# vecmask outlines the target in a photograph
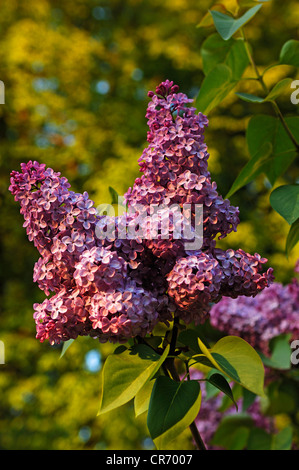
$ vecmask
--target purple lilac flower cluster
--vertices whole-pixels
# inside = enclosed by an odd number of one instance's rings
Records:
[[[213,326],[227,334],[240,336],[265,355],[270,355],[269,343],[272,338],[282,334],[291,334],[291,339],[298,339],[299,335],[299,284],[298,279],[294,278],[289,284],[285,285],[275,282],[269,287],[254,297],[239,296],[237,300],[224,296],[218,304],[213,305],[210,312],[210,321]],[[298,273],[298,261],[295,270]]]
[[[207,163],[209,155],[204,140],[204,130],[208,123],[207,118],[190,106],[191,100],[184,94],[178,92],[178,86],[167,80],[157,87],[156,92],[149,92],[150,100],[146,115],[149,127],[147,147],[139,160],[140,170],[143,174],[126,193],[125,200],[128,210],[126,214],[115,218],[115,231],[105,238],[97,237],[97,228],[104,229],[108,224],[107,216],[98,215],[86,191],[82,194],[71,191],[67,179],[43,164],[30,161],[21,165],[21,172],[12,171],[10,190],[20,204],[27,234],[41,255],[34,268],[34,280],[48,297],[43,303],[34,305],[37,338],[43,341],[47,339],[53,344],[83,335],[89,335],[103,341],[121,342],[136,336],[143,336],[152,331],[157,322],[166,323],[176,315],[186,322],[202,323],[207,317],[211,302],[218,302],[224,295],[234,297],[241,295],[254,296],[273,282],[272,267],[263,273],[262,268],[267,259],[241,251],[216,249],[216,238],[222,238],[236,230],[239,222],[239,211],[218,194],[216,183],[212,182]],[[154,237],[118,236],[125,225],[132,235],[137,226],[136,222],[142,206],[149,217],[148,207],[155,204],[180,207],[189,203],[193,234],[197,232],[194,205],[201,205],[203,209],[203,241],[201,248],[191,252],[186,249],[185,240],[176,236],[177,227],[174,219],[169,220],[169,237],[161,233]],[[162,211],[162,218],[170,215],[168,210]]]

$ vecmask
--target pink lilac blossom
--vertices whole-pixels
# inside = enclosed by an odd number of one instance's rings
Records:
[[[290,283],[286,285],[276,282],[272,284],[269,288],[264,290],[254,297],[249,297],[241,296],[236,299],[223,296],[220,302],[211,307],[210,317],[211,324],[216,328],[230,335],[235,335],[240,336],[265,355],[270,355],[269,343],[272,338],[282,334],[291,334],[291,340],[299,338],[299,284],[298,280],[294,278]]]
[[[187,322],[201,323],[207,318],[211,303],[219,301],[223,295],[233,297],[241,295],[254,296],[273,282],[272,268],[262,273],[266,259],[237,250],[216,250],[216,238],[220,239],[237,230],[240,211],[220,196],[208,170],[208,152],[203,138],[208,119],[189,105],[193,102],[168,79],[157,87],[156,92],[149,92],[150,99],[146,115],[149,127],[147,147],[139,160],[141,175],[125,195],[126,214],[112,219],[98,214],[86,191],[82,194],[72,191],[66,178],[44,164],[30,161],[21,165],[21,171],[12,171],[9,190],[20,204],[27,235],[41,255],[34,268],[34,280],[48,297],[43,303],[34,305],[37,336],[42,342],[47,339],[53,344],[82,335],[89,335],[103,341],[121,342],[138,335],[143,336],[152,331],[158,322],[166,323],[176,316]],[[186,235],[181,236],[175,212],[169,216],[168,207],[182,208],[185,204],[190,205],[189,216],[192,234],[197,237],[198,224],[203,223],[203,242],[200,249],[188,250],[185,244]],[[201,205],[203,209],[202,221],[196,219],[195,205]],[[154,204],[163,207],[160,216],[152,214],[151,209]],[[158,224],[152,229],[147,229],[155,219]]]

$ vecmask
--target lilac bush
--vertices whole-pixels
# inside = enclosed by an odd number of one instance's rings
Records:
[[[21,165],[21,171],[12,171],[9,189],[20,205],[28,238],[33,242],[40,255],[34,267],[33,279],[46,296],[43,302],[34,304],[34,318],[36,326],[36,336],[41,342],[48,340],[52,346],[84,335],[96,338],[101,342],[126,343],[132,338],[134,346],[129,349],[124,346],[121,369],[119,354],[108,357],[103,370],[102,413],[121,405],[124,398],[128,401],[139,391],[130,386],[137,382],[141,388],[150,377],[148,369],[154,374],[161,366],[165,375],[156,379],[149,404],[148,427],[152,438],[165,435],[163,412],[158,428],[155,407],[165,392],[165,387],[170,387],[165,396],[165,416],[169,416],[169,394],[174,393],[174,403],[178,394],[184,393],[187,409],[192,408],[192,422],[187,422],[199,449],[205,447],[194,421],[200,406],[200,386],[198,381],[189,378],[180,389],[180,379],[174,363],[174,356],[186,362],[185,356],[179,357],[186,348],[177,345],[178,328],[203,324],[209,317],[212,305],[218,305],[222,299],[253,298],[274,282],[273,268],[264,269],[267,260],[256,253],[252,255],[241,250],[221,250],[215,243],[236,230],[239,223],[239,209],[221,196],[208,170],[209,153],[204,140],[204,131],[208,123],[208,118],[191,106],[192,101],[168,79],[157,87],[155,92],[149,92],[150,100],[146,114],[149,130],[147,137],[148,143],[139,160],[141,175],[123,197],[124,213],[115,217],[97,211],[87,192],[82,194],[72,191],[66,178],[44,164],[30,161]],[[263,368],[259,356],[247,348],[256,374],[253,380],[242,373],[244,385],[262,394]],[[157,336],[154,347],[147,342],[159,322],[169,329],[164,338]],[[244,344],[234,341],[233,346],[238,354],[244,354]],[[114,398],[115,386],[124,388],[118,400]],[[207,360],[210,353],[203,348]]]

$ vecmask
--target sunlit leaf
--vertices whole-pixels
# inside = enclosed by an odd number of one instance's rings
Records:
[[[292,79],[290,78],[285,78],[277,83],[269,93],[264,100],[265,101],[274,101],[281,95],[290,90],[290,84],[292,83]]]
[[[62,358],[66,352],[67,350],[71,345],[74,341],[74,339],[69,339],[71,340],[68,340],[63,343],[62,350],[60,356],[60,358]]]
[[[287,92],[285,91],[290,91],[290,86],[292,82],[292,78],[285,78],[277,83],[265,98],[260,97],[252,94],[237,92],[236,95],[242,99],[242,100],[253,103],[262,103],[270,101],[274,101],[281,95],[285,93]]]
[[[146,345],[140,344],[121,352],[120,354],[111,354],[106,360],[103,369],[102,398],[99,414],[102,414],[120,406],[134,398],[137,393],[145,384],[158,370],[166,358],[169,350],[169,344],[166,348],[162,356],[158,354]]]
[[[209,349],[202,343],[200,339],[198,340],[200,348],[214,366],[215,367],[231,379],[256,394],[264,397],[264,367],[261,359],[255,350],[245,341],[241,338],[236,336],[227,336],[220,339],[213,347]]]
[[[155,381],[154,379],[147,381],[143,387],[139,390],[135,396],[134,401],[134,407],[135,415],[136,417],[147,411],[149,406],[150,398]]]

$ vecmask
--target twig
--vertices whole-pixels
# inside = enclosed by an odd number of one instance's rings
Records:
[[[261,85],[266,95],[268,95],[269,91],[268,87],[266,85],[262,75],[260,73],[255,62],[250,50],[250,46],[244,31],[241,27],[241,31],[243,38],[246,51],[251,64],[255,72],[257,79]],[[276,102],[277,101],[271,101],[271,103],[277,116],[280,120],[283,126],[289,137],[296,149],[297,153],[299,153],[299,144],[287,124]]]

